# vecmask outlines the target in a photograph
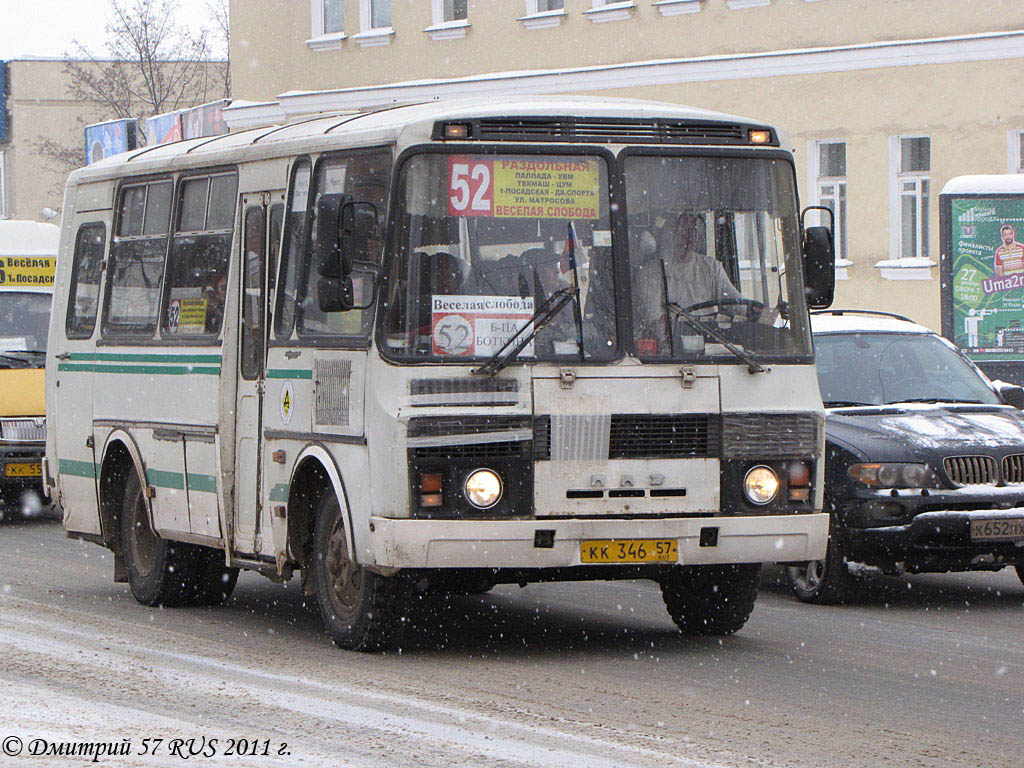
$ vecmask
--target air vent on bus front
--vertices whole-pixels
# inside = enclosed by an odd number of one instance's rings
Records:
[[[776,135],[762,126],[754,126],[725,122],[655,119],[557,117],[559,118],[492,118],[457,122],[469,126],[468,138],[481,141],[519,141],[624,143],[697,144],[747,144],[749,128],[768,132],[770,139],[767,143],[772,146],[778,146]],[[445,139],[445,123],[438,122],[434,127],[434,139]]]

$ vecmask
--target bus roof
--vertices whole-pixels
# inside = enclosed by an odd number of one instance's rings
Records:
[[[0,256],[57,256],[59,244],[60,228],[54,224],[23,220],[0,220]]]
[[[254,160],[278,157],[302,151],[317,151],[338,145],[343,134],[348,141],[389,143],[407,132],[409,140],[428,141],[435,122],[445,120],[530,117],[605,118],[657,118],[771,127],[759,121],[670,103],[629,99],[564,96],[533,96],[516,99],[459,99],[381,108],[373,111],[323,114],[276,126],[256,128],[219,136],[194,139],[144,148],[113,156],[73,172],[69,178],[70,183],[106,179],[145,173],[156,168],[183,168],[237,161],[240,152],[245,159]]]
[[[969,194],[973,195],[986,194],[1024,194],[1024,174],[991,174],[987,175],[968,175],[956,177],[947,181],[940,194],[945,195],[958,195]]]

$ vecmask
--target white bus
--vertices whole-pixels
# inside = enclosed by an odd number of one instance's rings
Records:
[[[670,614],[684,632],[729,633],[741,628],[752,609],[763,561],[800,562],[824,557],[828,525],[822,506],[823,412],[814,367],[806,303],[829,304],[833,276],[830,233],[800,223],[793,159],[772,126],[656,102],[557,98],[500,103],[442,102],[342,115],[139,150],[75,171],[68,182],[48,357],[46,483],[62,508],[67,533],[113,550],[115,575],[146,606],[212,603],[227,597],[242,567],[282,581],[298,570],[336,645],[369,651],[397,643],[411,600],[425,590],[484,590],[500,582],[642,578],[659,582]]]

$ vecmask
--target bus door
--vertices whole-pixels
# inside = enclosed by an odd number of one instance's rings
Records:
[[[239,318],[239,364],[237,375],[235,442],[234,549],[239,552],[259,554],[261,550],[262,474],[262,412],[265,389],[267,331],[269,298],[273,291],[284,206],[284,193],[279,191],[242,195],[242,222]]]

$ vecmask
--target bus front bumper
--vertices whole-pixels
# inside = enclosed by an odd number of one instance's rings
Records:
[[[769,562],[793,562],[824,559],[829,527],[828,514],[815,514],[721,517],[638,519],[431,520],[372,517],[370,522],[373,562],[379,567],[398,568],[557,568],[583,565],[582,552],[585,541],[640,539],[677,540],[679,564],[691,565]]]

